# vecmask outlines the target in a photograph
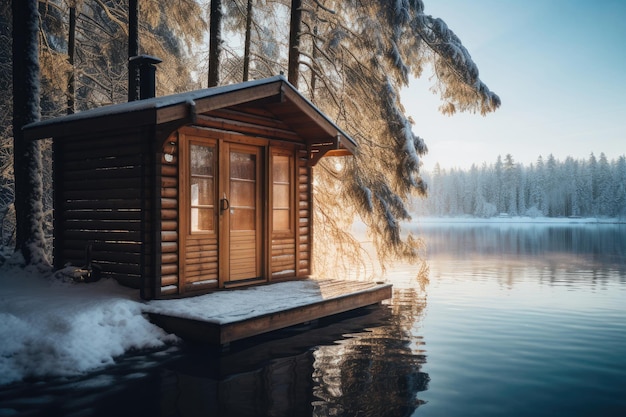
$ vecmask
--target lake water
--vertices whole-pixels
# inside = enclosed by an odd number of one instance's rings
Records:
[[[324,320],[307,330],[293,329],[233,345],[230,351],[220,355],[213,349],[183,346],[121,358],[119,365],[80,379],[17,387],[0,393],[0,403],[6,401],[26,415],[285,416],[626,416],[626,225],[547,225],[423,224],[418,231],[427,244],[428,279],[419,278],[413,265],[399,265],[389,270],[386,278],[395,285],[392,302],[343,315],[339,321]]]

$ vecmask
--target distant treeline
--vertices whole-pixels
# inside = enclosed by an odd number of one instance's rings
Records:
[[[585,217],[626,217],[626,156],[621,156],[616,160],[609,161],[603,153],[597,158],[593,153],[586,161],[568,157],[563,162],[550,155],[545,159],[541,156],[528,166],[516,163],[510,154],[489,165],[473,166],[469,169],[441,169],[437,163],[432,172],[423,172],[422,176],[428,182],[428,198],[415,200],[414,209],[417,215],[493,217],[505,213],[512,216]]]

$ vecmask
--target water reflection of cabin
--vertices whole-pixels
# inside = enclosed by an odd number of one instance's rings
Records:
[[[140,288],[144,299],[196,294],[213,289],[306,277],[311,274],[312,224],[312,166],[324,155],[348,155],[354,152],[356,143],[279,75],[273,78],[108,106],[29,125],[24,132],[29,139],[52,138],[54,161],[54,262],[57,269],[68,263],[84,265],[85,247],[92,245],[91,259],[102,268],[102,275],[115,278],[123,284]]]

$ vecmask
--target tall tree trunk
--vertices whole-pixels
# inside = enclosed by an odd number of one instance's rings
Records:
[[[213,87],[218,85],[219,81],[219,66],[221,50],[221,42],[222,44],[221,33],[222,14],[221,5],[221,0],[211,0],[210,9],[210,27],[209,29],[210,33],[209,56],[208,81],[208,87]]]
[[[71,66],[68,79],[67,100],[67,114],[73,114],[75,111],[75,60],[75,44],[76,22],[76,6],[74,2],[69,10],[70,14],[69,19],[68,51],[68,62]]]
[[[248,81],[249,77],[250,55],[251,36],[252,16],[252,0],[248,0],[247,5],[245,37],[244,51],[243,72],[243,82]]]
[[[300,37],[302,17],[302,0],[291,0],[291,7],[290,33],[289,42],[288,67],[288,80],[293,86],[297,88],[299,75],[299,59]]]
[[[312,50],[311,54],[312,58],[311,67],[312,65],[311,72],[311,78],[310,83],[311,93],[310,91],[311,100],[314,101],[315,97],[316,83],[317,77],[316,73],[317,65],[317,46],[316,42],[317,40],[318,28],[317,23],[314,27],[313,31]]]
[[[140,100],[140,70],[138,66],[131,63],[130,58],[139,55],[139,35],[138,12],[138,0],[129,0],[128,29],[129,33],[128,44],[128,56],[129,60],[128,67],[129,74],[128,79],[128,101]]]
[[[38,36],[39,30],[38,0],[12,0],[13,43],[12,48],[13,70],[13,129],[14,141],[13,145],[14,159],[16,228],[16,251],[20,251],[26,264],[44,266],[49,266],[45,253],[45,239],[43,231],[43,210],[42,159],[39,141],[26,141],[21,127],[40,119],[40,80]]]

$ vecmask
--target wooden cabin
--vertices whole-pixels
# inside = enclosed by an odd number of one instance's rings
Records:
[[[222,288],[308,277],[311,273],[312,245],[312,167],[324,156],[353,155],[357,144],[280,75],[266,79],[113,105],[31,124],[25,127],[26,138],[31,140],[52,138],[54,179],[54,266],[84,265],[86,249],[90,248],[90,260],[100,268],[102,276],[114,278],[124,285],[140,288],[143,299],[187,296]]]

